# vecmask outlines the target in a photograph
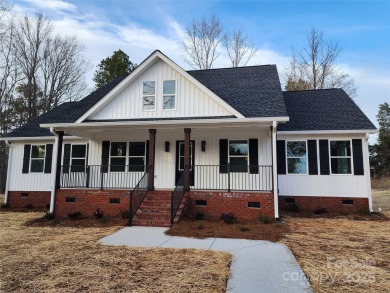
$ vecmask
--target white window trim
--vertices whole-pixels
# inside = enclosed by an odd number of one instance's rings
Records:
[[[329,139],[328,141],[329,159],[329,167],[330,175],[339,176],[349,176],[354,175],[353,155],[352,139],[345,139],[339,138],[341,139]],[[332,170],[331,158],[350,158],[351,164],[351,173],[343,174],[333,173]],[[349,141],[350,143],[350,149],[351,155],[349,156],[332,156],[331,153],[331,145],[330,147],[331,141]]]
[[[176,79],[166,79],[168,80],[163,80],[161,85],[162,91],[162,110],[165,111],[176,111],[177,109],[177,84],[178,84]],[[175,81],[175,93],[173,94],[164,94],[164,86],[163,88],[164,81]],[[175,100],[175,107],[173,108],[168,109],[164,109],[164,97],[166,96],[174,96]]]
[[[141,91],[142,101],[141,99],[142,111],[147,112],[151,112],[156,111],[157,99],[157,82],[154,80],[143,80],[142,82]],[[143,92],[143,86],[144,82],[154,82],[155,86],[155,91],[154,95],[145,95]],[[144,106],[144,98],[147,97],[154,97],[154,108],[152,109],[145,109]]]
[[[84,165],[86,168],[87,164],[87,152],[88,154],[87,144],[83,143],[72,143],[71,145],[70,156],[70,160],[69,164],[70,168],[73,164],[72,163],[72,159],[84,159],[85,163]],[[84,158],[72,157],[73,146],[75,145],[79,146],[80,145],[84,145],[85,147],[85,156]],[[76,173],[78,172],[73,172]]]
[[[308,158],[308,145],[307,140],[303,139],[296,139],[292,140],[285,140],[285,147],[286,165],[286,175],[300,175],[300,176],[304,175],[308,175],[309,174]],[[303,158],[301,157],[288,157],[288,146],[287,148],[288,142],[305,142],[306,146],[306,173],[289,173],[288,170],[288,159],[291,158]],[[318,159],[318,154],[317,155],[317,161]],[[318,150],[316,151],[318,152]]]
[[[109,156],[109,172],[112,173],[123,173],[127,172],[128,160],[129,143],[125,141],[110,141]],[[125,143],[126,145],[126,149],[125,147],[126,153],[126,155],[124,156],[112,156],[111,153],[111,149],[112,143]],[[111,162],[111,158],[125,158],[125,162],[124,169],[126,170],[122,171],[111,171],[111,166],[112,168]],[[122,165],[117,165],[120,166]]]
[[[232,157],[245,157],[247,158],[247,163],[248,161],[247,168],[247,172],[232,172],[234,173],[245,173],[249,174],[250,168],[249,169],[250,164],[249,157],[249,140],[247,139],[234,139],[230,140],[229,138],[228,143],[228,163],[230,166],[230,157],[231,159],[230,150],[230,143],[236,141],[246,141],[246,142],[248,149],[248,154],[246,156],[244,155],[232,155]],[[229,171],[231,172],[233,171]]]
[[[30,154],[29,171],[29,173],[44,173],[45,169],[45,165],[46,153],[47,149],[46,148],[46,144],[33,144],[31,145]],[[32,152],[33,146],[44,146],[45,148],[44,158],[32,158]],[[43,159],[43,170],[39,172],[35,172],[31,171],[32,165],[32,160],[41,160]]]
[[[143,171],[130,171],[128,170],[130,166],[139,166],[137,165],[130,165],[130,158],[144,158],[144,166],[146,166],[146,155],[147,150],[146,148],[147,144],[146,141],[142,141],[142,140],[140,141],[132,141],[128,142],[128,161],[128,168],[126,168],[126,171],[129,172],[133,173],[136,172],[145,172],[145,170]],[[133,143],[142,143],[140,142],[144,143],[144,156],[134,156],[130,154],[130,144]]]

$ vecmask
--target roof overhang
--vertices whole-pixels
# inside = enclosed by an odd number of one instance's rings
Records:
[[[314,130],[294,131],[278,131],[277,133],[280,135],[320,135],[325,134],[323,135],[338,134],[374,134],[380,132],[376,129],[362,129],[360,130]]]
[[[0,137],[0,141],[10,141],[8,142],[16,141],[14,142],[21,141],[41,141],[50,140],[54,140],[55,136],[38,136],[34,137]],[[64,136],[64,140],[69,140],[80,139],[80,137],[74,136]]]

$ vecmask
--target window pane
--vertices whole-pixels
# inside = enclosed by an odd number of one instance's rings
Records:
[[[129,159],[129,165],[136,166],[144,166],[145,164],[143,156],[142,158],[133,158],[133,157]]]
[[[331,161],[331,165],[332,173],[335,174],[351,174],[351,159],[349,158],[332,158]]]
[[[84,172],[85,170],[85,159],[72,159],[71,164],[72,164],[71,168],[71,172]]]
[[[85,158],[86,156],[86,145],[72,145],[72,155],[70,155],[74,158]]]
[[[130,142],[130,156],[144,156],[145,154],[145,142]]]
[[[175,96],[164,96],[163,99],[163,109],[175,109]]]
[[[155,106],[155,97],[144,97],[143,100],[143,109],[146,110],[154,110]]]
[[[331,141],[330,144],[331,156],[351,156],[351,152],[350,141]]]
[[[155,93],[155,81],[146,81],[144,82],[143,83],[143,94],[146,95],[154,95]]]
[[[233,172],[248,172],[248,158],[246,157],[231,157],[230,160],[230,171]]]
[[[168,81],[163,81],[163,93],[164,95],[169,94],[175,94],[175,80],[166,80]]]
[[[111,158],[111,162],[110,163],[111,167],[110,168],[111,172],[123,172],[125,171],[125,167],[126,159],[124,158]]]
[[[179,170],[184,170],[184,157],[180,157],[179,160]]]
[[[126,142],[112,142],[111,145],[111,156],[126,156]]]
[[[306,174],[307,172],[306,158],[288,158],[288,173],[291,174]]]
[[[31,172],[43,172],[44,168],[44,160],[42,159],[33,159],[35,160],[31,160]]]
[[[32,149],[31,158],[44,158],[45,156],[45,145],[40,145],[38,146],[32,146]]]
[[[291,141],[287,142],[287,156],[290,157],[305,157],[306,155],[306,142],[304,141]]]
[[[229,154],[232,155],[247,155],[248,153],[248,145],[247,141],[231,141],[229,144]]]

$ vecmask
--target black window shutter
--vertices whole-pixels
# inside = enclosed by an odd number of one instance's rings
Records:
[[[308,140],[308,161],[309,171],[309,175],[318,175],[318,171],[317,154],[317,141],[315,140]]]
[[[103,141],[102,144],[102,171],[103,173],[107,173],[108,171],[109,160],[110,146],[110,141]]]
[[[63,163],[63,173],[69,173],[70,160],[71,152],[71,144],[64,144],[64,148]]]
[[[249,160],[250,170],[250,174],[258,174],[259,170],[258,164],[259,166],[258,159],[258,139],[249,139]]]
[[[44,173],[51,173],[52,161],[53,148],[53,144],[46,144],[46,148],[45,159]]]
[[[24,153],[23,162],[22,173],[29,173],[30,155],[31,149],[31,145],[27,144],[29,145],[24,145]]]
[[[147,140],[146,143],[146,151],[145,162],[146,166],[149,166],[149,140]]]
[[[219,166],[220,172],[221,173],[227,173],[228,157],[228,140],[226,139],[220,139],[219,142],[219,154],[220,160],[219,159],[220,168]]]
[[[277,143],[277,174],[286,174],[286,155],[285,144],[285,140],[278,140]]]
[[[364,175],[364,171],[363,154],[362,140],[360,139],[354,139],[352,140],[353,154],[354,174],[355,175]]]
[[[329,145],[328,140],[319,140],[319,144],[320,164],[320,174],[323,175],[328,175],[330,174],[329,157]]]

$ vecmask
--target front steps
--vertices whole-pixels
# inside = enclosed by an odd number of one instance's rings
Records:
[[[166,227],[170,227],[171,223],[170,219],[171,215],[171,191],[158,191],[149,191],[146,197],[137,212],[132,221],[132,226],[143,226]],[[174,223],[179,220],[183,212],[187,198],[186,194],[182,201],[178,211],[174,220]]]

